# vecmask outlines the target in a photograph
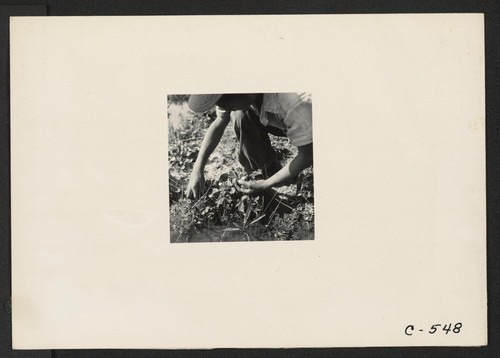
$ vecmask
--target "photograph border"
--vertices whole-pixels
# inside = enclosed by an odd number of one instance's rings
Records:
[[[2,329],[0,356],[33,357],[160,357],[168,356],[185,357],[227,357],[231,356],[244,357],[259,357],[304,356],[327,357],[334,355],[338,357],[399,357],[403,356],[420,357],[491,357],[498,356],[499,348],[499,331],[497,323],[500,319],[498,304],[500,284],[499,244],[500,224],[496,219],[500,211],[499,192],[500,153],[499,132],[499,106],[500,90],[498,80],[500,76],[499,65],[499,47],[500,21],[499,6],[491,1],[483,3],[476,1],[436,1],[408,2],[381,1],[376,3],[369,1],[350,1],[346,0],[337,2],[313,1],[288,6],[282,1],[256,1],[252,3],[236,3],[228,1],[189,1],[184,2],[164,1],[151,1],[142,7],[134,1],[127,0],[118,3],[101,1],[89,3],[73,1],[45,1],[49,16],[151,15],[266,14],[306,14],[317,13],[321,14],[382,13],[449,13],[453,12],[468,13],[485,13],[486,63],[486,103],[487,199],[488,235],[487,241],[488,251],[488,347],[449,347],[361,348],[259,349],[237,349],[154,351],[156,350],[65,350],[43,351],[13,351],[6,344],[11,341],[10,332]],[[8,250],[2,250],[2,292],[10,292],[10,206],[5,204],[2,208],[2,247]],[[8,15],[43,15],[43,7],[28,7],[7,13],[1,20],[4,27],[8,22]],[[10,176],[8,170],[3,170],[1,180],[3,202],[10,202]],[[2,167],[8,168],[10,161],[9,140],[0,140]],[[2,111],[1,123],[6,131],[2,131],[2,138],[7,139],[10,117],[9,113]],[[8,309],[6,314],[2,314],[2,327],[9,327]],[[2,89],[2,103],[9,103],[9,92]],[[7,42],[8,34],[2,32],[3,43]],[[8,66],[1,69],[8,79]],[[21,5],[27,5],[27,1],[16,1]],[[8,53],[2,55],[4,62]]]

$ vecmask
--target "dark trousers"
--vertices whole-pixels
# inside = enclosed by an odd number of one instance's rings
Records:
[[[231,111],[231,119],[239,145],[238,152],[238,158],[240,163],[248,173],[256,170],[261,169],[264,177],[266,178],[276,173],[282,167],[275,151],[270,142],[269,133],[279,136],[286,136],[280,129],[262,125],[257,114],[250,110],[245,111]]]

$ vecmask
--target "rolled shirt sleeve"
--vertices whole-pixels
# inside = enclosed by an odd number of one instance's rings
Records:
[[[279,103],[285,115],[283,122],[286,128],[286,132],[291,144],[298,147],[309,144],[313,142],[312,131],[312,105],[310,100],[305,100],[297,93],[282,93],[278,95]]]

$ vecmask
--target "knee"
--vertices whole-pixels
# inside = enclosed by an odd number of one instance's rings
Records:
[[[237,111],[232,111],[230,115],[230,117],[234,124],[236,124],[240,125],[242,122],[245,116],[245,114],[243,111],[239,110]]]
[[[254,131],[259,128],[258,127],[258,123],[257,123],[244,111],[235,111],[231,112],[231,119],[234,127],[236,131],[242,130],[246,132],[249,131]]]
[[[236,111],[232,111],[230,115],[231,121],[233,125],[234,130],[238,133],[245,127],[247,126],[248,122],[245,117],[247,117],[246,116],[245,112],[244,112],[240,110]]]

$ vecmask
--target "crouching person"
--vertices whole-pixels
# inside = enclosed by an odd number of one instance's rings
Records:
[[[267,93],[265,94],[221,94],[191,95],[188,101],[189,108],[196,112],[204,112],[216,106],[216,118],[209,127],[202,142],[197,159],[194,165],[186,191],[186,197],[198,199],[203,193],[205,184],[204,169],[209,157],[217,146],[228,124],[232,123],[238,142],[238,160],[248,173],[260,169],[263,174],[263,178],[259,180],[238,180],[237,190],[245,194],[254,195],[266,192],[273,187],[278,187],[288,183],[305,169],[311,166],[313,161],[312,136],[312,107],[309,93]],[[291,144],[297,147],[299,153],[288,163],[282,167],[271,144],[269,134],[288,137]]]

